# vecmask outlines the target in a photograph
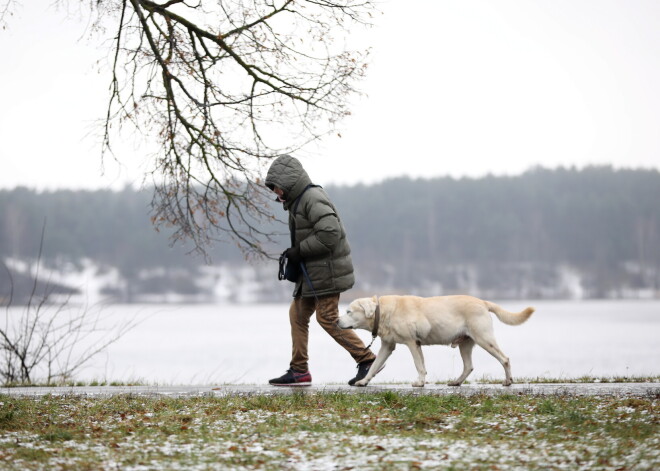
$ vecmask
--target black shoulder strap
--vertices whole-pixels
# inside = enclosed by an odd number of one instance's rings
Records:
[[[296,199],[294,203],[293,211],[292,213],[294,217],[297,211],[298,205],[303,195],[309,188],[316,187],[320,187],[320,185],[313,184],[309,184],[309,185],[305,187],[301,193]]]
[[[308,184],[303,190],[294,202],[292,214],[292,222],[291,235],[290,233],[291,239],[291,247],[295,247],[295,218],[297,211],[298,206],[301,199],[303,195],[309,188],[316,187],[320,187],[320,185]]]

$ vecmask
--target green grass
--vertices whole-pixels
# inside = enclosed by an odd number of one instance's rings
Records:
[[[130,381],[104,380],[93,379],[89,381],[78,381],[80,380],[48,383],[6,383],[0,386],[8,388],[29,387],[94,387],[117,386],[147,386],[150,384],[141,380]]]
[[[650,470],[660,467],[658,397],[597,397],[510,395],[416,395],[389,391],[364,394],[337,392],[183,398],[124,395],[109,397],[69,396],[47,396],[39,398],[0,396],[0,469],[267,469],[399,469],[591,469]]]

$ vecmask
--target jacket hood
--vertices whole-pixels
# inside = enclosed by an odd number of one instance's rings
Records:
[[[265,185],[272,190],[276,186],[284,191],[284,209],[288,209],[289,205],[297,198],[308,185],[312,183],[310,178],[305,170],[299,160],[289,155],[281,155],[273,161],[267,173]]]

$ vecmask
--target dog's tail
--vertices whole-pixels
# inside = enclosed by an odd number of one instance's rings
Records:
[[[502,308],[496,304],[488,301],[485,301],[488,311],[493,312],[499,319],[502,323],[509,325],[519,325],[527,321],[534,312],[536,310],[532,307],[528,307],[522,311],[518,313],[513,313],[506,310]]]

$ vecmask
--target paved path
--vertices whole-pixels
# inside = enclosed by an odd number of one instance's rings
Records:
[[[351,387],[347,385],[331,384],[324,384],[307,387],[278,387],[267,385],[173,386],[95,386],[73,387],[30,387],[0,388],[0,394],[15,396],[75,395],[104,397],[123,394],[137,395],[181,397],[200,396],[250,395],[259,394],[290,394],[294,392],[312,393],[325,392],[337,392],[361,394],[369,394],[374,392],[393,391],[406,394],[432,394],[441,395],[458,394],[462,395],[487,394],[491,395],[504,394],[618,396],[660,396],[660,383],[591,383],[515,384],[509,387],[493,384],[468,384],[457,388],[444,385],[428,384],[423,388],[414,388],[407,384],[376,384],[363,388]]]

